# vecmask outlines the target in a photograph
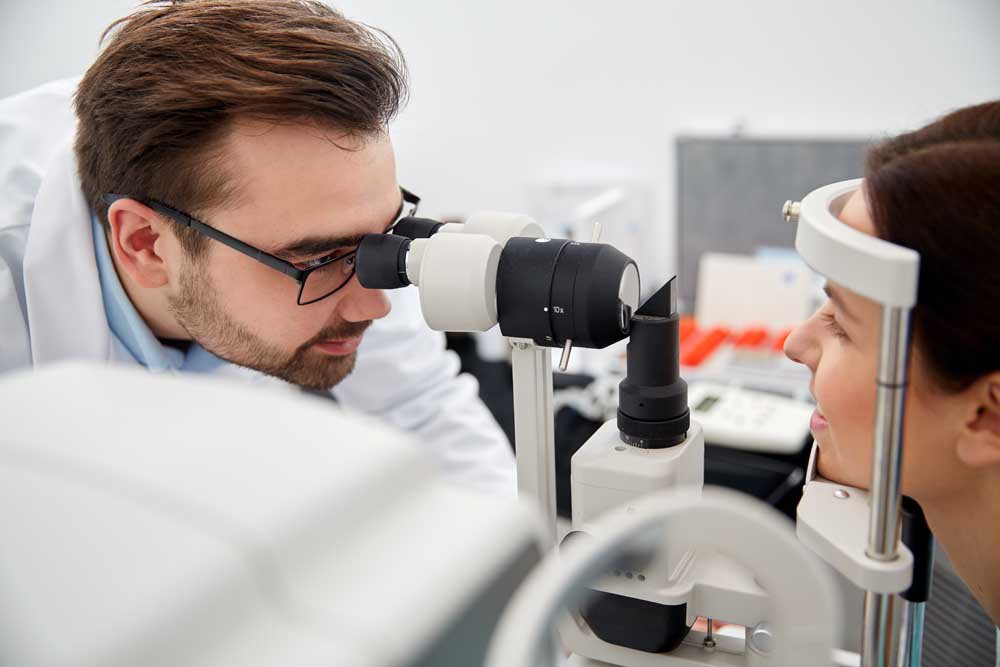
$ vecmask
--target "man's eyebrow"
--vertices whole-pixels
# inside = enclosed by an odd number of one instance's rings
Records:
[[[363,235],[357,234],[349,236],[321,236],[305,237],[275,249],[270,254],[287,259],[291,257],[298,258],[330,253],[339,249],[360,245]],[[396,212],[386,229],[387,233],[402,211],[406,201],[401,200]]]
[[[823,288],[829,299],[834,303],[838,310],[842,312],[846,317],[856,322],[860,320],[848,309],[842,295],[839,290],[832,287],[827,283]]]
[[[350,236],[317,236],[305,237],[294,241],[272,251],[271,254],[280,257],[303,257],[330,253],[338,249],[347,248],[360,244],[363,235],[352,235]]]

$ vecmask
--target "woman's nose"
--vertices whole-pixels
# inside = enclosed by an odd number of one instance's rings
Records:
[[[786,339],[784,346],[784,354],[793,361],[806,365],[810,370],[814,371],[818,360],[818,347],[810,334],[809,326],[811,319],[801,323],[793,329]]]

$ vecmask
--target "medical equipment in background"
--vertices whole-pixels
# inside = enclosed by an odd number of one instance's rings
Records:
[[[859,587],[866,589],[861,661],[862,667],[918,665],[923,603],[931,569],[930,535],[922,516],[909,511],[912,520],[908,535],[921,558],[914,568],[914,555],[905,544],[899,544],[901,507],[900,479],[907,370],[910,350],[910,316],[918,295],[919,253],[856,230],[841,222],[837,217],[850,196],[861,188],[861,178],[827,185],[808,194],[801,202],[785,202],[784,219],[797,222],[796,249],[812,268],[836,284],[880,303],[882,310],[873,450],[871,492],[850,488],[823,479],[816,471],[817,450],[814,444],[802,501],[798,509],[797,531],[802,541]],[[892,595],[906,591],[903,629],[893,657]]]
[[[712,252],[705,252],[699,261],[697,291],[694,303],[694,313],[700,325],[707,328],[719,325],[736,330],[751,326],[764,324],[775,330],[790,328],[805,320],[815,309],[816,294],[819,290],[814,273],[790,251],[791,257],[780,254],[779,258]],[[737,284],[741,289],[733,289]]]
[[[165,376],[137,368],[77,363],[0,376],[0,646],[0,664],[25,667],[192,666],[267,666],[464,667],[482,664],[494,626],[514,590],[541,558],[544,532],[533,508],[464,490],[442,480],[417,442],[373,419],[343,412],[330,402],[281,387],[270,388],[193,375]]]
[[[541,223],[549,236],[584,242],[592,240],[592,232],[595,222],[600,222],[602,229],[601,241],[613,246],[636,261],[644,282],[643,299],[653,292],[646,287],[662,284],[668,276],[660,275],[670,263],[665,244],[653,242],[658,232],[651,184],[624,165],[575,163],[559,165],[552,173],[539,175],[526,184],[525,192],[529,215]]]
[[[627,374],[621,385],[618,418],[607,423],[577,452],[573,462],[573,540],[594,540],[600,546],[624,515],[638,510],[641,497],[664,488],[701,492],[704,470],[704,442],[699,425],[690,422],[686,386],[679,374],[679,322],[674,281],[669,281],[637,310],[638,275],[629,259],[609,246],[515,235],[540,232],[528,218],[486,212],[473,217],[464,226],[425,220],[403,220],[392,235],[366,235],[358,248],[357,269],[360,282],[371,289],[418,285],[425,318],[433,329],[467,331],[500,324],[501,332],[512,338],[519,486],[523,495],[537,499],[554,534],[554,485],[550,363],[543,356],[550,346],[563,346],[564,360],[575,340],[591,348],[610,344],[629,335]],[[739,508],[758,503],[747,496],[716,507],[705,518],[725,514],[721,527],[742,516],[740,525],[757,527],[753,540],[744,530],[668,540],[667,555],[648,568],[634,564],[613,581],[607,575],[593,588],[594,596],[562,630],[563,639],[575,654],[573,665],[590,665],[595,660],[623,666],[754,664],[755,655],[767,659],[763,636],[774,631],[783,639],[773,664],[797,666],[806,655],[813,665],[829,660],[837,630],[837,597],[825,572],[810,565],[813,557],[794,540],[770,539],[782,529],[749,521]],[[693,647],[681,645],[698,615],[720,618],[757,629],[757,645],[748,634],[731,643],[713,638],[712,630]],[[810,607],[784,616],[772,607],[782,598],[780,586],[766,592],[757,583],[807,569],[811,574],[791,586]],[[601,319],[617,326],[600,337],[586,334]],[[575,330],[559,325],[561,316],[577,325]],[[760,556],[781,549],[781,559]]]
[[[693,415],[701,424],[707,442],[750,451],[784,454],[793,454],[802,450],[809,434],[809,423],[813,405],[801,401],[731,385],[698,382],[689,384],[689,398]]]

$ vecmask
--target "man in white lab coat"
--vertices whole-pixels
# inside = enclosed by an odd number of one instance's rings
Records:
[[[166,6],[146,6],[121,22],[81,82],[58,82],[0,101],[0,372],[70,359],[139,364],[155,372],[209,372],[259,378],[270,377],[333,396],[344,406],[381,417],[417,435],[455,480],[482,489],[512,496],[514,469],[509,444],[477,395],[475,380],[458,374],[457,360],[422,322],[413,291],[381,292],[362,288],[353,275],[354,250],[361,234],[384,231],[414,209],[417,199],[397,184],[393,152],[386,128],[406,94],[405,66],[394,44],[379,33],[348,20],[319,2],[198,0]],[[336,433],[316,433],[333,447],[364,447],[364,442],[338,442]]]

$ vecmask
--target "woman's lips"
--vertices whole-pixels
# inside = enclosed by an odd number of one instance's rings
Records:
[[[323,352],[331,355],[340,356],[348,355],[356,351],[362,340],[361,335],[352,338],[329,340],[318,343],[314,346]]]
[[[828,428],[828,422],[823,414],[817,409],[811,414],[810,425],[810,429],[814,434],[818,431]]]

